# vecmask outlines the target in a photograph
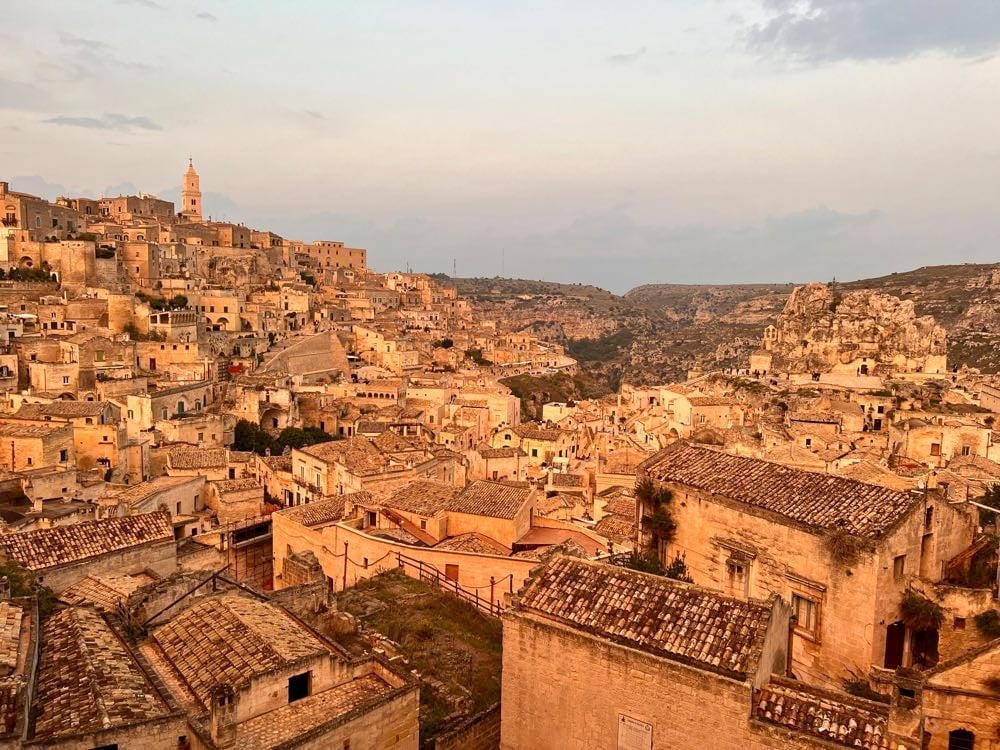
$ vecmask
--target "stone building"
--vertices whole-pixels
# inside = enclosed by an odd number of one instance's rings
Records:
[[[385,662],[373,657],[355,659],[320,636],[285,608],[247,596],[221,595],[196,602],[153,631],[140,648],[140,654],[188,715],[190,747],[196,750],[215,748],[260,749],[280,747],[327,748],[358,750],[417,750],[419,686],[414,678],[402,675]]]
[[[904,492],[755,459],[740,457],[679,442],[643,463],[643,473],[673,492],[669,508],[677,525],[675,538],[658,546],[665,562],[682,555],[696,583],[732,596],[758,599],[775,593],[790,603],[797,618],[792,641],[792,668],[797,677],[819,684],[838,685],[851,673],[867,674],[872,666],[889,669],[936,661],[936,634],[913,632],[902,622],[899,609],[902,596],[915,580],[934,582],[942,579],[944,563],[969,546],[975,526],[972,514],[932,492]],[[650,518],[655,510],[640,502],[639,518]]]
[[[772,672],[783,672],[787,655],[788,609],[776,596],[767,601],[733,599],[695,586],[612,566],[559,556],[535,573],[504,614],[501,750],[620,748],[663,748],[684,747],[747,748],[752,692],[766,683]]]
[[[0,558],[12,560],[36,576],[37,580],[50,588],[57,594],[89,575],[124,574],[148,570],[158,575],[168,575],[177,568],[177,555],[170,515],[164,511],[117,518],[111,518],[12,534],[0,534]]]

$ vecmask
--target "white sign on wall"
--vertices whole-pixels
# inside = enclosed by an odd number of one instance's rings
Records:
[[[618,750],[652,750],[652,725],[619,713],[618,742]]]

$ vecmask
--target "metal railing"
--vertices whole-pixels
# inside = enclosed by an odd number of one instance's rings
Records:
[[[465,587],[430,564],[410,557],[400,552],[396,552],[397,566],[405,571],[407,566],[416,571],[418,580],[433,583],[445,591],[472,605],[479,611],[490,616],[499,618],[503,610],[503,604],[496,596],[502,591],[505,581],[507,593],[513,593],[513,574],[509,574],[498,581],[491,575],[489,584],[479,587]]]

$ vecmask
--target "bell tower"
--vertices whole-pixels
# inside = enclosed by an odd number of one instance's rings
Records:
[[[181,196],[181,204],[180,214],[192,221],[202,221],[202,194],[200,190],[200,178],[193,166],[193,161],[189,158],[189,165],[183,177],[183,186]]]

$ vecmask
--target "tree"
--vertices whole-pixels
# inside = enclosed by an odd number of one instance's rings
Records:
[[[6,577],[10,588],[11,597],[37,597],[40,618],[44,620],[54,611],[56,604],[56,598],[50,588],[38,584],[32,573],[11,560],[0,563],[0,577]]]
[[[650,535],[654,551],[658,552],[676,536],[677,524],[669,507],[672,501],[672,493],[669,488],[645,475],[637,480],[634,491],[637,500],[643,509],[642,526]]]
[[[993,513],[987,510],[979,509],[980,525],[984,525],[997,521],[1000,517],[1000,483],[994,483],[987,488],[984,496],[978,502],[981,504],[997,509],[998,513]]]
[[[178,309],[182,309],[188,307],[188,299],[185,295],[179,294],[170,299],[170,304],[171,308]]]

